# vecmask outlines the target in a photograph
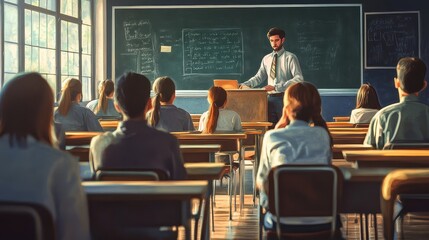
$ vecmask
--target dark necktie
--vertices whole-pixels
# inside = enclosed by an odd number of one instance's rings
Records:
[[[277,78],[276,77],[276,68],[277,58],[277,54],[274,54],[270,71],[270,77],[273,79]]]

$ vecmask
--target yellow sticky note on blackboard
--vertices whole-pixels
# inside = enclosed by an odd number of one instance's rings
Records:
[[[160,52],[163,52],[170,53],[172,48],[171,46],[160,46]]]

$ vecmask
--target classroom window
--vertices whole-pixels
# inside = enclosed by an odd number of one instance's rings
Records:
[[[0,58],[0,87],[17,73],[24,71],[36,71],[46,78],[55,92],[59,92],[65,79],[71,77],[82,80],[84,100],[91,100],[93,90],[93,76],[92,17],[92,4],[90,0],[1,0],[0,5],[0,15],[4,16],[0,31],[0,48],[4,53]]]
[[[19,70],[18,40],[18,8],[16,4],[13,4],[5,3],[3,8],[4,14],[3,31],[4,29],[4,41],[3,45],[4,53],[4,66],[3,64],[4,77],[3,84],[12,78]],[[16,3],[16,1],[9,1],[10,3]]]

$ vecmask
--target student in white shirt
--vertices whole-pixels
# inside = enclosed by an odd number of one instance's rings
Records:
[[[204,133],[212,133],[216,131],[229,131],[238,132],[242,130],[241,121],[240,117],[236,111],[230,110],[224,108],[226,104],[227,100],[227,93],[222,87],[212,86],[209,90],[207,99],[210,105],[209,110],[201,115],[199,126],[199,131],[202,131]]]
[[[4,85],[0,95],[0,200],[4,201],[36,203],[46,207],[53,217],[56,236],[57,240],[73,240],[78,239],[85,240],[90,239],[90,235],[87,204],[86,196],[81,185],[79,164],[77,160],[69,154],[57,149],[53,127],[53,112],[54,96],[51,88],[45,79],[38,73],[28,73],[18,75]]]
[[[377,94],[377,93],[374,87],[367,83],[362,85],[359,90],[357,94],[356,101],[356,108],[351,112],[350,121],[352,123],[369,123],[373,117],[381,108]]]
[[[268,206],[268,198],[265,187],[269,172],[274,167],[285,164],[321,164],[330,165],[332,153],[332,138],[330,134],[325,121],[321,115],[321,98],[315,86],[307,82],[300,82],[290,86],[285,92],[284,101],[283,114],[275,129],[267,132],[264,136],[259,167],[256,182],[257,186],[260,190],[260,205],[265,208]],[[330,220],[323,217],[307,217],[305,218],[295,218],[281,219],[281,228],[286,232],[292,232],[298,229],[305,229],[309,232],[322,230],[331,228]],[[268,210],[264,218],[264,228],[275,231],[276,226],[275,218]]]

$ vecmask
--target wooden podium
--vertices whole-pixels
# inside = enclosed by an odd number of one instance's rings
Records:
[[[233,110],[237,112],[240,116],[242,122],[266,122],[268,119],[268,115],[267,110],[268,106],[267,93],[264,89],[227,89],[227,102],[225,108]]]

